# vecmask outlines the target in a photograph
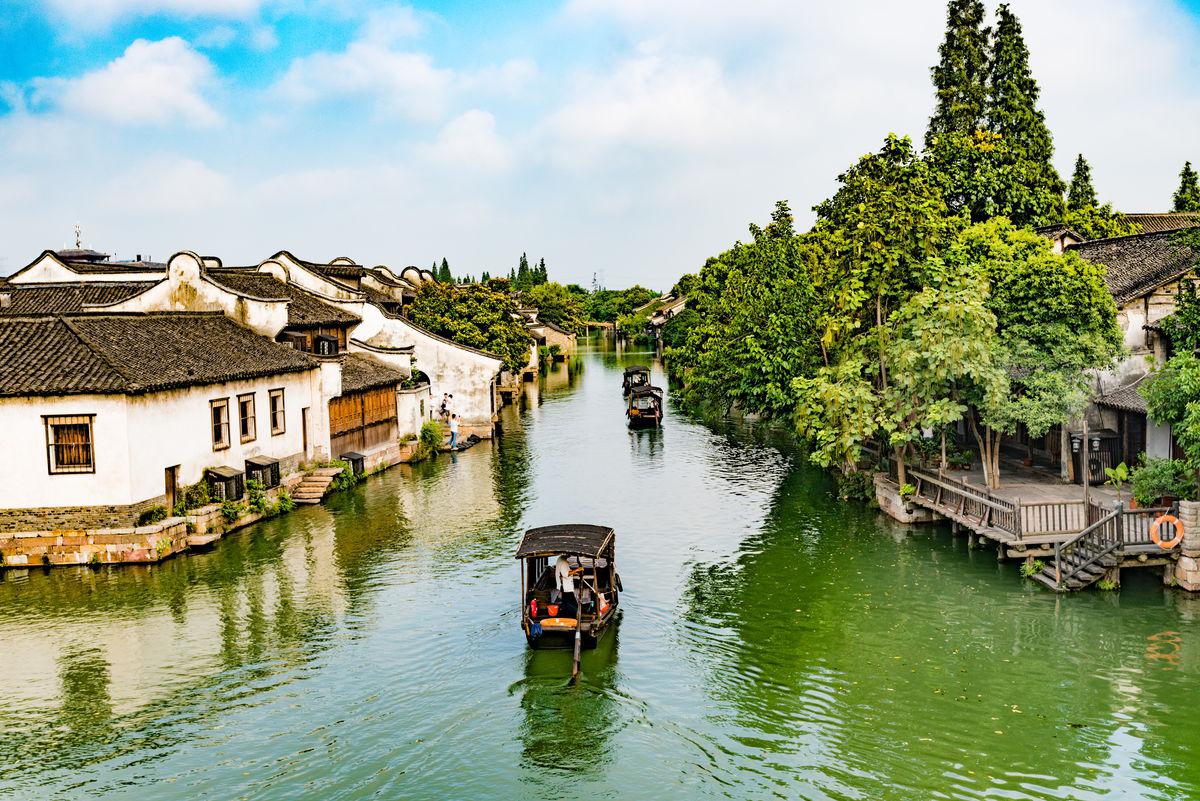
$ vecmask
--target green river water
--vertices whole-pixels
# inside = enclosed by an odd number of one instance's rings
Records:
[[[144,568],[14,571],[0,577],[0,798],[499,799],[1200,799],[1200,600],[1162,587],[1155,575],[1127,575],[1121,592],[1054,597],[940,526],[907,531],[864,507],[836,502],[830,481],[784,442],[733,427],[715,430],[688,419],[671,403],[661,432],[627,432],[620,389],[620,365],[649,358],[594,342],[581,349],[578,370],[556,370],[503,417],[503,436],[453,458],[389,471],[326,503],[229,535],[212,549]],[[623,586],[621,622],[583,662],[582,681],[570,687],[568,652],[528,651],[519,625],[518,571],[512,555],[524,527],[557,522],[601,522],[615,527]]]

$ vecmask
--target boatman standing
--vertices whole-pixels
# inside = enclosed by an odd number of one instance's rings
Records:
[[[570,612],[569,616],[576,616],[578,608],[578,599],[575,592],[574,573],[571,568],[566,555],[561,555],[557,558],[555,569],[556,585],[563,597],[563,603],[569,607]]]

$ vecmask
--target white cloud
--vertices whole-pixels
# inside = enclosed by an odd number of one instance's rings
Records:
[[[233,184],[229,178],[196,159],[172,156],[158,156],[141,163],[116,177],[108,189],[131,210],[152,217],[194,213],[217,208],[231,200]]]
[[[237,31],[229,25],[219,25],[201,34],[195,38],[194,43],[197,47],[204,48],[222,49],[233,43],[237,36]]]
[[[513,164],[513,152],[497,133],[495,120],[492,114],[478,109],[472,109],[451,120],[443,127],[434,143],[421,149],[420,153],[425,158],[443,165],[448,165],[464,172],[494,173],[509,170]]]
[[[215,83],[215,74],[210,62],[179,37],[171,37],[159,41],[135,40],[120,57],[102,68],[74,79],[39,79],[34,82],[34,100],[38,103],[48,102],[67,114],[87,116],[111,122],[129,125],[178,123],[184,125],[206,127],[220,123],[220,116],[204,97],[204,91]]]
[[[392,6],[369,11],[362,33],[363,41],[390,47],[400,41],[416,37],[425,30],[425,24],[418,12],[409,6]]]
[[[274,27],[264,25],[255,27],[250,33],[250,43],[252,48],[258,51],[263,52],[271,50],[278,46],[279,41]]]
[[[443,113],[453,76],[452,71],[436,68],[427,54],[415,52],[398,52],[374,43],[358,41],[352,43],[341,53],[319,53],[296,59],[276,85],[277,94],[299,103],[310,103],[350,97],[368,98],[382,110],[421,120],[435,119]]]
[[[249,17],[263,5],[265,0],[45,0],[44,4],[47,12],[68,27],[83,29],[102,28],[118,20],[142,16],[159,14],[189,18],[194,17]]]

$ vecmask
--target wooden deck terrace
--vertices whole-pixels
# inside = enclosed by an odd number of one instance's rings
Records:
[[[909,499],[910,503],[934,512],[975,535],[997,543],[1000,558],[1052,559],[1054,563],[1036,578],[1056,590],[1078,589],[1090,585],[1110,571],[1126,567],[1162,566],[1179,557],[1179,548],[1164,550],[1151,540],[1150,528],[1156,518],[1170,510],[1164,508],[1132,509],[1118,499],[1113,488],[1093,488],[1085,503],[1082,487],[1020,471],[1004,476],[1002,490],[988,490],[979,472],[957,471],[942,474],[918,468],[909,468],[906,479],[917,489]]]

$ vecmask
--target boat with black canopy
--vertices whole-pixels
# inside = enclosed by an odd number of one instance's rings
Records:
[[[643,365],[632,365],[625,368],[623,378],[623,394],[628,395],[634,388],[650,385],[650,367]]]
[[[631,428],[646,428],[657,427],[661,422],[663,414],[663,392],[661,388],[649,385],[635,388],[629,393],[627,411],[628,423]]]
[[[573,674],[578,672],[579,652],[581,647],[593,648],[614,621],[618,610],[621,585],[615,562],[615,532],[611,527],[589,524],[564,524],[532,528],[527,530],[515,555],[521,562],[522,626],[530,647],[573,647],[575,652]]]

